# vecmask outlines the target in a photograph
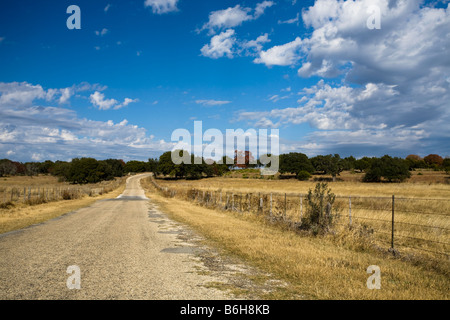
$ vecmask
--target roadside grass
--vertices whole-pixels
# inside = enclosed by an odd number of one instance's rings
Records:
[[[401,260],[385,252],[374,250],[365,246],[352,246],[350,237],[336,240],[334,237],[326,236],[313,237],[300,235],[271,224],[261,216],[208,209],[183,200],[163,197],[153,186],[148,179],[144,179],[141,184],[145,189],[148,197],[159,204],[162,210],[173,219],[189,225],[216,246],[222,249],[227,253],[243,259],[248,263],[289,283],[288,287],[272,292],[268,299],[298,299],[299,295],[307,299],[385,299],[389,300],[402,299],[423,299],[428,300],[449,299],[450,280],[447,268],[435,269],[423,265]],[[368,290],[366,281],[370,275],[365,272],[370,265],[378,265],[381,270],[381,290]],[[244,180],[234,181],[228,179],[230,183],[221,188],[239,185]],[[226,178],[215,182],[225,183]]]
[[[56,201],[39,203],[40,204],[18,203],[11,203],[0,208],[0,234],[24,228],[36,224],[38,224],[90,205],[99,200],[117,197],[117,196],[121,194],[125,188],[125,180],[124,178],[119,187],[108,193],[103,193],[102,195],[88,196],[85,195],[78,199]],[[47,179],[48,177],[42,178],[49,181],[49,185],[54,185],[53,179]],[[38,180],[39,178],[34,177],[33,180]],[[23,183],[26,183],[25,178]]]

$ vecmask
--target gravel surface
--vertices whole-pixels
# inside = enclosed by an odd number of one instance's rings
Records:
[[[144,175],[129,177],[124,193],[116,199],[102,200],[92,205],[39,225],[0,235],[0,299],[134,299],[169,300],[228,299],[233,298],[224,291],[204,286],[210,283],[225,281],[220,276],[197,272],[204,267],[196,254],[205,249],[194,245],[188,240],[180,238],[180,234],[187,234],[182,226],[172,221],[146,198],[139,181]],[[71,274],[67,273],[67,268],[74,265],[80,268],[81,289],[68,289],[67,281]]]

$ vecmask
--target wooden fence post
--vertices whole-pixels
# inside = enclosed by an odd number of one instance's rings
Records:
[[[264,214],[263,205],[263,198],[260,194],[260,205],[261,213]]]
[[[352,223],[352,214],[351,209],[352,211],[351,200],[351,196],[349,196],[349,224],[351,227]]]
[[[300,223],[303,217],[303,203],[302,199],[303,199],[302,195],[300,195]]]

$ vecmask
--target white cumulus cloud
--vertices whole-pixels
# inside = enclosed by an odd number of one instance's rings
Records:
[[[151,7],[154,14],[163,14],[171,12],[178,11],[178,7],[177,6],[178,0],[146,0],[144,4],[145,7]]]
[[[267,50],[259,52],[259,57],[254,60],[254,62],[260,64],[264,64],[267,66],[287,66],[295,64],[299,60],[300,56],[300,51],[302,44],[302,39],[298,37],[293,41],[282,45],[275,46]]]
[[[41,85],[26,83],[10,82],[12,83],[0,83],[0,153],[12,157],[17,161],[69,160],[75,157],[93,157],[98,159],[113,158],[128,160],[146,160],[150,156],[155,156],[163,151],[171,150],[174,145],[163,140],[155,141],[153,135],[148,135],[146,129],[128,123],[126,119],[117,123],[110,121],[97,121],[78,117],[75,111],[61,107],[58,102],[58,94],[65,89],[51,89],[45,90]],[[90,85],[85,83],[71,87],[76,92],[93,88],[102,89],[100,85]],[[98,90],[94,95],[101,103],[107,101]],[[48,101],[45,96],[49,90],[56,92],[54,97]],[[54,102],[57,106],[42,106],[40,102],[50,103]],[[126,98],[123,104],[130,104],[133,99]]]
[[[236,43],[235,32],[233,29],[229,29],[217,35],[213,36],[211,39],[210,44],[206,44],[201,50],[203,56],[211,58],[216,59],[226,56],[229,58],[232,58],[234,54],[233,51],[233,47]]]

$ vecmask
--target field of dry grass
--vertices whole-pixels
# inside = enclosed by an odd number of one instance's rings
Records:
[[[361,181],[363,174],[357,173],[343,172],[339,178],[343,181],[329,182],[335,194],[339,196],[347,196],[390,197],[395,194],[397,197],[414,198],[435,198],[450,199],[450,185],[441,181],[447,181],[449,176],[442,172],[426,171],[418,171],[413,173],[413,178],[404,183],[362,183]],[[308,190],[313,188],[317,182],[313,179],[328,178],[325,176],[315,176],[309,181],[298,181],[295,179],[267,179],[247,178],[242,178],[242,174],[233,174],[239,178],[219,177],[197,180],[158,180],[158,183],[163,186],[179,186],[204,190],[216,190],[251,193],[259,192],[264,193],[287,193],[306,194]],[[419,177],[417,173],[423,173]]]
[[[450,283],[448,259],[441,260],[438,264],[430,264],[394,257],[386,251],[374,250],[369,246],[362,243],[356,245],[351,241],[360,239],[359,235],[350,231],[342,236],[331,235],[316,237],[302,235],[269,222],[264,215],[244,212],[212,209],[175,197],[166,197],[152,185],[149,179],[142,183],[151,199],[156,202],[174,219],[190,225],[215,245],[223,249],[226,253],[238,256],[251,264],[277,276],[288,282],[289,286],[265,297],[271,299],[288,299],[302,297],[309,299],[448,299]],[[198,181],[158,182],[162,185],[173,187],[194,185],[198,188],[257,192],[263,191],[294,192],[306,192],[313,184],[294,181],[264,181],[239,179],[216,178]],[[368,276],[366,270],[371,265],[378,265],[381,270],[381,290],[369,290],[366,284]],[[342,193],[351,190],[352,194],[359,193],[367,195],[379,186],[375,185],[352,186],[345,183],[339,190],[338,183],[330,186]],[[383,186],[378,187],[386,194],[392,194],[392,190],[383,190],[383,188],[393,188],[393,190],[402,190],[400,186]],[[448,186],[435,186],[443,198],[448,192]],[[403,185],[419,197],[424,195],[409,185]]]
[[[55,218],[67,213],[90,205],[98,200],[119,196],[125,187],[125,178],[116,179],[116,181],[103,182],[98,184],[91,184],[80,186],[74,186],[67,183],[58,182],[58,178],[43,175],[34,178],[21,176],[2,178],[0,180],[0,234],[11,231],[20,229]],[[13,195],[11,202],[11,191]]]
[[[420,256],[424,259],[432,258],[440,260],[448,257],[450,246],[450,184],[437,183],[434,179],[440,179],[443,174],[425,170],[422,174],[427,181],[434,181],[433,183],[364,183],[357,181],[352,181],[347,177],[355,174],[343,173],[343,181],[329,182],[328,185],[337,197],[334,208],[338,218],[336,230],[347,228],[350,224],[362,226],[367,229],[376,245],[382,248],[390,248],[392,232],[392,209],[394,205],[395,217],[394,238],[395,248],[406,254]],[[200,197],[205,193],[217,201],[219,197],[221,202],[219,206],[224,207],[227,197],[236,204],[238,211],[256,212],[258,204],[250,201],[259,201],[263,204],[262,213],[280,217],[291,222],[299,222],[303,212],[302,201],[310,189],[314,189],[317,182],[313,181],[298,181],[294,179],[269,180],[263,179],[226,178],[221,177],[193,181],[183,180],[156,180],[159,185],[176,191],[178,195],[185,194],[191,189],[200,190]],[[395,202],[393,205],[392,195],[395,195]]]

